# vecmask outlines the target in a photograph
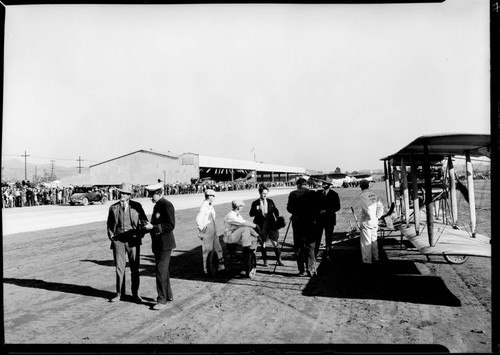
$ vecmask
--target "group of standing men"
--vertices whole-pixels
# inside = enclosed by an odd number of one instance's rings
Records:
[[[297,182],[297,189],[291,192],[288,199],[287,209],[292,215],[291,219],[293,232],[295,255],[300,276],[312,276],[317,274],[316,260],[324,231],[325,236],[325,251],[322,258],[327,259],[331,257],[331,249],[333,238],[334,228],[336,224],[336,212],[340,210],[340,202],[338,194],[331,187],[331,180],[327,179],[322,184],[323,190],[314,191],[307,188],[305,179],[299,178]],[[369,181],[361,180],[359,184],[362,191],[360,195],[361,210],[360,229],[360,240],[362,263],[369,264],[378,261],[378,245],[377,241],[378,219],[383,215],[383,206],[377,194],[369,189]]]
[[[167,302],[174,300],[170,284],[169,265],[172,250],[176,247],[173,231],[175,227],[175,210],[171,202],[164,198],[164,188],[162,184],[150,185],[146,187],[152,200],[155,204],[150,222],[140,203],[130,199],[132,192],[132,185],[124,182],[118,190],[120,196],[119,201],[110,206],[107,221],[107,232],[114,258],[116,273],[116,296],[109,301],[113,302],[126,299],[125,286],[125,277],[126,257],[128,257],[131,274],[132,300],[138,303],[142,303],[142,299],[138,293],[140,280],[139,276],[140,254],[140,248],[144,235],[149,232],[152,240],[152,249],[155,259],[155,266],[157,297],[156,303],[151,309],[158,310],[165,308]]]
[[[138,295],[139,281],[140,245],[145,234],[150,232],[152,243],[152,250],[155,257],[155,267],[157,295],[156,304],[151,308],[157,310],[164,308],[173,298],[170,282],[169,267],[171,254],[176,245],[173,231],[175,227],[175,210],[171,202],[164,197],[164,186],[159,183],[145,187],[155,204],[150,222],[140,203],[130,199],[132,188],[131,184],[123,183],[119,189],[119,201],[110,206],[107,221],[107,233],[110,241],[116,268],[116,296],[109,300],[112,302],[125,299],[125,276],[126,258],[128,257],[131,273],[132,300],[142,304],[142,298]],[[290,193],[286,209],[292,214],[291,221],[295,256],[300,276],[313,276],[317,274],[316,260],[324,232],[326,245],[322,258],[327,259],[331,257],[331,250],[336,219],[336,212],[341,209],[339,195],[331,188],[331,181],[327,180],[323,181],[322,190],[315,191],[307,188],[305,179],[299,178],[296,183],[298,188]],[[244,250],[255,250],[260,243],[263,263],[267,267],[267,257],[266,242],[270,243],[274,249],[278,265],[283,265],[278,244],[279,230],[285,224],[274,202],[266,197],[269,191],[265,185],[259,185],[259,199],[252,202],[249,214],[254,217],[253,222],[246,221],[240,214],[245,202],[238,200],[232,201],[232,210],[224,217],[224,242],[229,243],[241,243]],[[369,189],[369,182],[364,180],[359,183],[362,190],[360,197],[361,205],[361,247],[362,261],[367,264],[378,260],[377,232],[379,219],[383,213],[383,206],[378,196]],[[215,197],[214,189],[206,189],[205,198],[196,217],[196,222],[202,243],[203,269],[207,274],[207,255],[213,249],[219,258],[223,257],[215,221],[216,216],[213,204]],[[222,263],[219,268],[225,268]]]

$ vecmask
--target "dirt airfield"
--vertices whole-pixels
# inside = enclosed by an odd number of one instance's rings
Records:
[[[441,257],[426,258],[404,242],[400,247],[398,238],[385,238],[381,244],[382,266],[366,269],[360,263],[359,238],[342,241],[354,222],[349,208],[356,205],[359,188],[335,189],[340,196],[342,209],[339,213],[332,261],[320,261],[318,275],[312,278],[298,276],[292,249],[292,228],[288,232],[283,248],[285,266],[278,266],[274,272],[274,252],[267,252],[271,257],[270,267],[264,267],[259,258],[256,277],[250,279],[238,272],[225,272],[214,278],[203,276],[201,249],[194,221],[198,207],[177,210],[175,234],[177,245],[171,260],[171,278],[174,300],[164,311],[150,310],[156,299],[154,264],[149,234],[145,236],[141,250],[141,279],[140,294],[144,300],[143,305],[128,301],[113,303],[107,301],[114,295],[115,281],[113,259],[103,221],[3,235],[4,336],[6,345],[31,345],[31,349],[43,349],[46,344],[117,345],[122,344],[163,345],[182,353],[178,345],[192,345],[210,351],[218,345],[262,345],[264,350],[287,344],[292,351],[309,351],[333,349],[340,344],[365,346],[375,352],[383,344],[409,345],[413,351],[425,350],[424,345],[441,346],[451,352],[491,352],[491,258],[472,257],[463,265],[450,265]],[[289,188],[271,197],[287,221],[291,215],[285,210]],[[490,215],[478,215],[478,232],[490,236]],[[229,203],[215,205],[220,231],[223,217],[230,209]],[[90,205],[83,207],[64,206],[70,213],[99,207]],[[215,199],[231,201],[231,192],[222,192]],[[373,187],[384,197],[384,185],[380,182]],[[247,200],[243,215],[247,218],[251,200]],[[285,238],[286,227],[280,230],[280,246]],[[130,292],[130,275],[127,267],[127,292]],[[42,212],[45,206],[30,208]],[[202,195],[198,195],[197,205],[201,204]],[[83,352],[88,348],[76,346]]]

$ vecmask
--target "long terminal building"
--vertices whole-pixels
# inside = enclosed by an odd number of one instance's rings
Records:
[[[192,153],[174,154],[148,150],[138,150],[125,155],[95,164],[90,166],[87,172],[61,178],[61,184],[66,185],[75,185],[90,184],[100,186],[116,186],[124,182],[129,182],[135,185],[146,185],[158,182],[160,180],[168,184],[177,182],[184,183],[206,178],[216,181],[229,181],[246,180],[251,177],[258,182],[286,182],[308,173],[305,168],[270,164],[260,162],[208,156]]]

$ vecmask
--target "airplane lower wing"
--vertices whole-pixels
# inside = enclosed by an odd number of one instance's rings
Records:
[[[430,247],[427,230],[425,227],[417,237],[414,226],[407,227],[403,224],[400,228],[401,234],[407,239],[423,254],[430,255],[463,255],[470,256],[491,257],[491,249],[490,238],[486,236],[476,233],[476,238],[471,238],[468,232],[452,228],[451,226],[440,223],[434,222],[434,233],[437,240],[434,246]]]

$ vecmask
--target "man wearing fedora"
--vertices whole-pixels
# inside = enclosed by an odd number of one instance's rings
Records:
[[[107,234],[110,241],[116,268],[116,296],[109,301],[114,302],[120,300],[124,300],[125,294],[125,282],[126,257],[127,255],[131,272],[131,279],[132,297],[135,302],[141,303],[142,300],[138,293],[140,280],[139,276],[140,256],[140,248],[145,232],[144,225],[148,220],[141,204],[130,199],[132,192],[132,186],[128,183],[122,183],[118,189],[119,195],[119,201],[110,206],[107,221]]]
[[[316,220],[315,257],[318,257],[319,248],[322,240],[323,232],[324,230],[325,238],[325,251],[323,255],[323,259],[328,259],[331,255],[331,247],[332,245],[334,228],[336,224],[336,212],[340,210],[340,200],[338,194],[331,188],[332,182],[331,178],[327,177],[322,184],[323,189],[316,192],[317,194],[318,212]]]
[[[151,308],[154,310],[160,310],[165,308],[168,301],[173,301],[173,294],[171,288],[170,282],[169,265],[172,251],[176,246],[176,244],[173,231],[175,227],[175,210],[173,204],[164,197],[164,187],[163,183],[160,183],[152,185],[146,186],[150,196],[155,204],[152,215],[151,220],[145,227],[150,232],[152,243],[152,250],[155,257],[155,266],[157,297],[157,303]]]
[[[306,187],[307,181],[302,177],[296,180],[297,189],[289,193],[287,207],[287,211],[291,213],[292,228],[293,232],[294,249],[299,272],[298,276],[307,276],[311,277],[317,274],[315,255],[314,256],[315,242],[314,233],[315,213],[317,206],[315,193]]]

